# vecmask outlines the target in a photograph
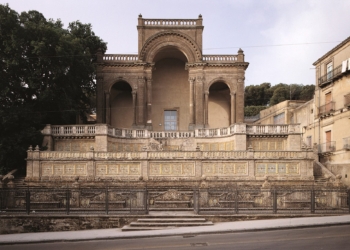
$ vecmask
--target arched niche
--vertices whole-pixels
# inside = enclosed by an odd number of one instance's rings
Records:
[[[212,83],[209,88],[208,109],[208,121],[209,127],[213,128],[228,127],[230,124],[231,105],[231,101],[230,88],[226,83],[222,81]]]
[[[110,115],[111,119],[110,119],[112,127],[121,128],[131,128],[133,123],[133,105],[132,92],[132,88],[128,82],[124,81],[118,81],[111,87],[110,92]]]

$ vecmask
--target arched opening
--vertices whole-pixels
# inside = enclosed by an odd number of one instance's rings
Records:
[[[133,110],[132,89],[130,85],[126,81],[122,81],[114,84],[111,89],[110,96],[110,108],[111,126],[119,128],[131,128],[133,121]]]
[[[190,121],[189,112],[189,103],[190,93],[188,77],[188,71],[184,69],[187,61],[186,57],[177,47],[169,46],[159,50],[154,59],[155,67],[155,71],[153,71],[152,94],[152,121],[154,130],[187,130]]]
[[[208,122],[210,127],[213,128],[228,127],[230,124],[230,113],[231,101],[230,90],[226,83],[222,82],[216,82],[209,87],[208,109]]]

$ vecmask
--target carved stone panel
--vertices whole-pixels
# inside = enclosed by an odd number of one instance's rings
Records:
[[[41,167],[41,176],[85,176],[87,173],[87,164],[85,163],[43,163]]]
[[[256,163],[256,165],[255,172],[256,176],[273,175],[300,175],[300,165],[299,163],[277,162],[270,162],[266,163],[265,161],[264,163],[258,162],[260,163]]]
[[[163,162],[151,162],[149,166],[149,175],[152,176],[181,176],[188,177],[195,176],[195,163],[193,162],[175,162],[171,163]]]
[[[117,162],[105,162],[103,163],[97,163],[96,166],[96,176],[130,176],[141,175],[141,167],[140,163],[132,162],[131,163],[127,162],[123,163]]]
[[[233,176],[238,175],[236,176],[244,175],[248,175],[248,166],[247,162],[204,162],[202,166],[202,175],[209,176]]]

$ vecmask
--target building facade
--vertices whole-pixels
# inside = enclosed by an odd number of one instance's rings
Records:
[[[244,61],[243,51],[239,50],[237,55],[202,55],[202,34],[204,29],[201,15],[196,19],[143,19],[141,14],[138,19],[138,54],[132,55],[124,55],[114,54],[98,55],[97,80],[97,122],[121,128],[144,128],[155,131],[183,131],[192,130],[196,128],[223,127],[244,121],[244,87],[245,71],[249,64]]]

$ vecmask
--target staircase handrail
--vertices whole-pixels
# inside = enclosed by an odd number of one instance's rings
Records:
[[[336,179],[336,176],[326,167],[321,163],[320,162],[315,160],[315,163],[319,166],[321,167],[322,173],[325,173],[329,175],[332,179]]]

